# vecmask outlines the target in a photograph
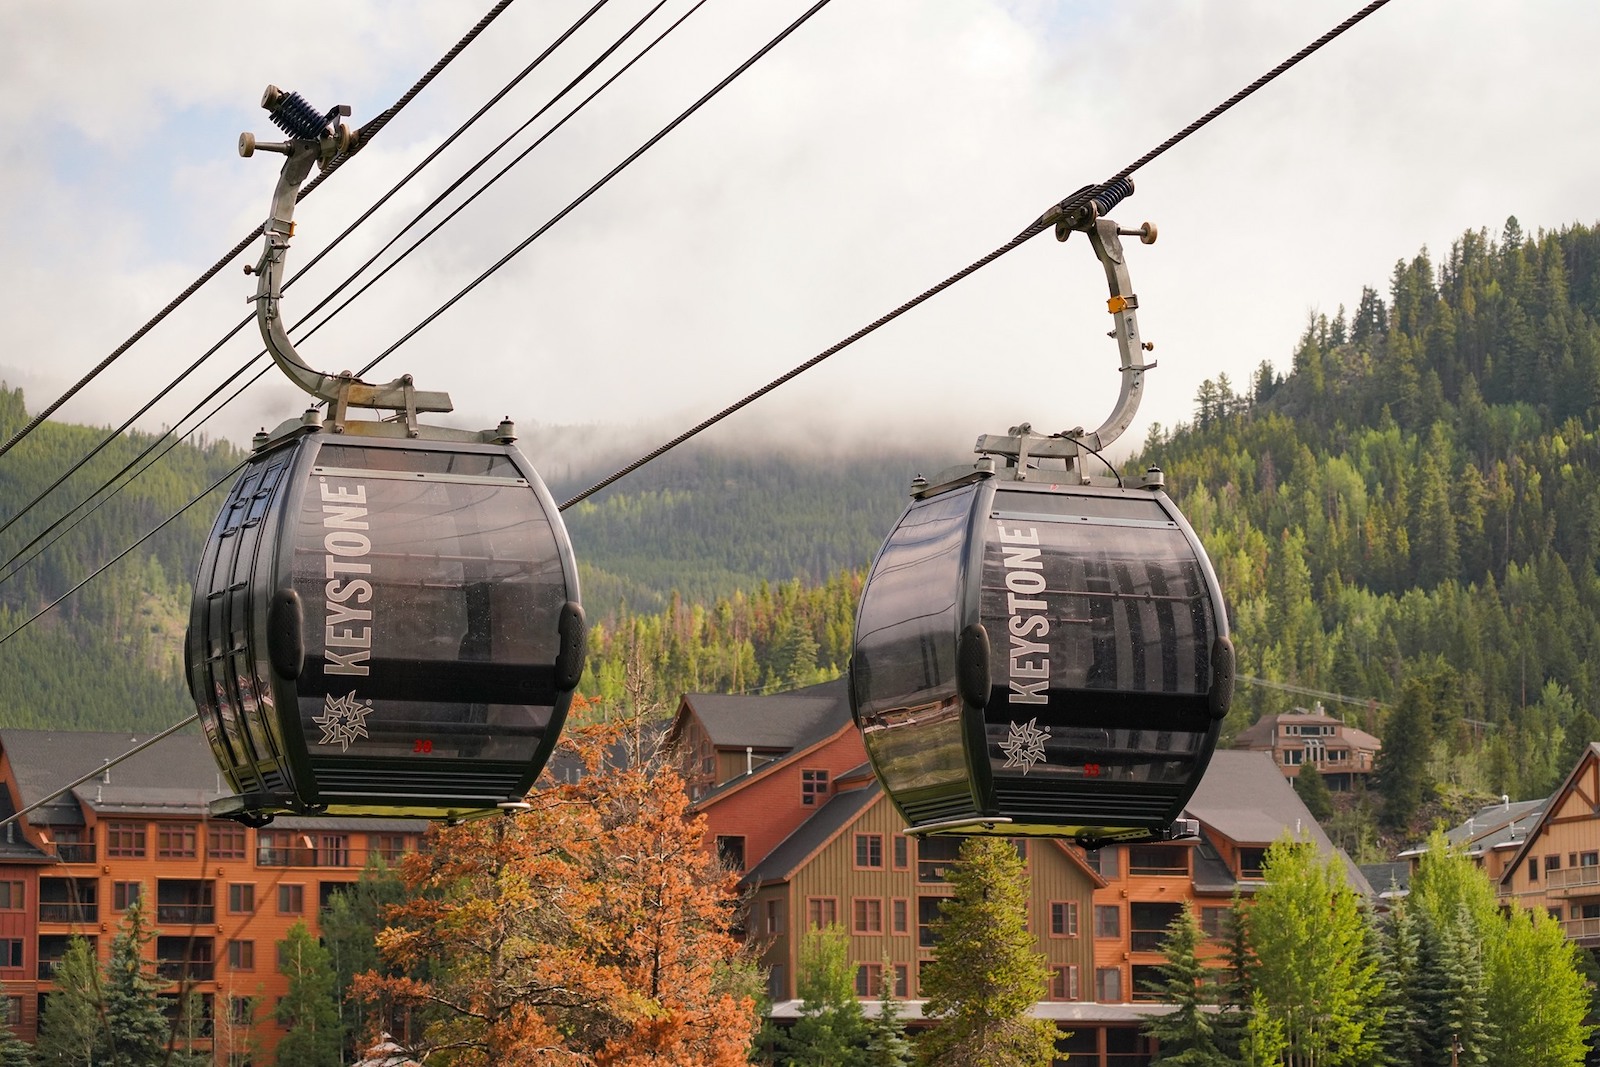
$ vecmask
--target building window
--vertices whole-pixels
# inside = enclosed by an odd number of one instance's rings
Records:
[[[716,839],[716,847],[719,860],[726,869],[737,872],[743,872],[745,868],[745,836],[718,835]]]
[[[918,862],[917,881],[924,883],[942,883],[946,881],[947,870],[957,862],[962,838],[958,837],[922,837],[917,840]]]
[[[1283,752],[1284,761],[1285,765],[1300,765],[1303,761],[1304,751],[1300,749],[1288,749]]]
[[[892,917],[892,931],[896,934],[907,934],[909,930],[909,903],[907,899],[899,898],[892,901],[891,913]]]
[[[1261,879],[1263,872],[1266,849],[1260,848],[1244,848],[1239,851],[1240,877],[1248,879]]]
[[[6,1024],[14,1031],[22,1022],[23,999],[21,996],[7,996],[6,1001]]]
[[[856,973],[855,989],[857,997],[875,997],[881,994],[882,976],[882,965],[877,963],[859,964]]]
[[[297,884],[280,884],[278,888],[278,913],[284,915],[298,915],[304,912],[304,886]]]
[[[893,865],[895,869],[900,870],[908,869],[909,864],[909,853],[908,840],[905,836],[896,834],[893,840]]]
[[[786,999],[788,990],[786,985],[784,964],[775,962],[770,969],[768,979],[768,995],[771,1000],[776,1001]]]
[[[1097,968],[1095,972],[1096,990],[1096,1000],[1101,1003],[1116,1004],[1123,1002],[1121,974],[1120,968]]]
[[[24,909],[23,883],[19,881],[0,881],[0,910],[20,910]]]
[[[53,834],[57,856],[63,863],[87,863],[97,861],[92,831],[84,827],[55,828]]]
[[[1539,866],[1537,858],[1531,858],[1528,867],[1528,880],[1530,884],[1539,882]]]
[[[207,825],[207,852],[209,860],[243,860],[247,858],[246,830],[244,826],[232,823],[215,822]]]
[[[858,833],[854,835],[855,851],[855,867],[867,869],[883,869],[883,839],[881,834]]]
[[[858,898],[853,901],[853,932],[859,934],[881,934],[883,930],[882,900],[874,898]]]
[[[386,861],[391,863],[400,859],[407,851],[407,839],[405,835],[399,834],[375,834],[369,836],[369,848],[375,853]]]
[[[1188,874],[1188,848],[1184,846],[1128,846],[1128,867],[1130,875],[1159,876],[1183,876]]]
[[[228,911],[233,914],[252,914],[255,910],[255,884],[230,884],[228,888]]]
[[[765,903],[765,933],[770,934],[778,934],[783,932],[783,901],[779,899],[768,899]]]
[[[1544,858],[1544,869],[1546,873],[1560,869],[1560,857],[1557,853],[1556,855],[1546,855]]]
[[[1161,968],[1156,965],[1146,965],[1134,964],[1131,968],[1131,1000],[1138,1002],[1147,1002],[1161,1000],[1162,981]]]
[[[228,945],[228,963],[230,970],[251,971],[255,969],[254,948],[254,942],[247,940],[229,940]]]
[[[253,1003],[250,997],[229,997],[229,1021],[236,1026],[248,1026],[253,1025],[254,1019]]]
[[[1080,999],[1079,976],[1079,967],[1075,965],[1066,965],[1052,968],[1049,999],[1057,1000],[1076,1001]]]
[[[937,943],[937,935],[933,926],[939,921],[942,902],[948,898],[940,896],[925,896],[918,898],[918,943],[920,947],[934,947]]]
[[[837,900],[833,898],[821,898],[813,897],[807,899],[807,913],[808,929],[820,930],[837,923]]]
[[[828,771],[821,769],[802,769],[802,803],[806,805],[816,805],[818,797],[825,796],[828,791]]]
[[[1130,946],[1133,951],[1161,951],[1166,941],[1170,925],[1181,915],[1181,905],[1173,903],[1141,902],[1130,902]]]
[[[1206,937],[1215,940],[1220,940],[1226,936],[1228,909],[1223,907],[1201,907],[1200,922],[1202,931]]]
[[[908,997],[909,975],[909,967],[905,964],[894,964],[894,988],[893,995],[900,998]]]
[[[188,859],[197,858],[197,827],[193,824],[159,823],[157,827],[157,857],[164,859]]]
[[[7,938],[0,940],[0,967],[13,968],[19,968],[23,966],[23,941],[19,939]]]
[[[1084,857],[1088,866],[1102,877],[1108,880],[1117,878],[1119,874],[1119,848],[1115,846],[1107,846],[1099,849],[1086,851]]]
[[[1058,901],[1050,903],[1050,932],[1053,937],[1077,937],[1079,932],[1078,923],[1078,903],[1074,901]]]
[[[1095,937],[1103,939],[1116,938],[1120,937],[1120,907],[1115,905],[1096,905],[1094,909],[1095,921]]]
[[[142,893],[142,883],[135,881],[118,881],[113,883],[113,911],[127,911],[140,901]]]
[[[1590,851],[1581,853],[1579,859],[1579,866],[1584,867],[1600,865],[1600,852]]]
[[[146,827],[143,823],[125,822],[111,822],[106,825],[107,856],[122,858],[143,858],[146,854]]]

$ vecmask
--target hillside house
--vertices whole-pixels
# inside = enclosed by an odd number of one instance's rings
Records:
[[[1331,791],[1348,791],[1362,785],[1373,771],[1376,757],[1382,746],[1380,739],[1327,714],[1319,703],[1311,710],[1297,708],[1286,714],[1264,716],[1238,734],[1234,743],[1235,748],[1269,753],[1284,775],[1292,780],[1306,764],[1315,765]]]

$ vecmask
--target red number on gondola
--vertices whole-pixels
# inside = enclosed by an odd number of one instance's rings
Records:
[[[1084,765],[1084,773],[1086,777],[1100,777],[1102,768],[1099,763],[1090,763]]]
[[[418,739],[414,741],[413,753],[431,753],[433,750],[433,743],[431,739]]]

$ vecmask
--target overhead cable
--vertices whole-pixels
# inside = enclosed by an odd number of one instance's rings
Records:
[[[242,239],[176,297],[61,396],[49,404],[0,446],[0,457],[4,455],[93,380],[222,269],[244,252],[263,232],[264,222]],[[358,136],[348,151],[336,157],[298,193],[297,201],[307,196],[349,158],[363,147],[514,1],[500,0],[466,34],[394,104],[360,129]]]
[[[1055,205],[1003,245],[803,363],[562,503],[559,509],[566,510],[654,460],[909,311],[1056,224],[1058,220],[1083,207],[1127,179],[1132,173],[1227,111],[1389,2],[1389,0],[1376,0],[1239,91],[1098,186],[1087,186]]]

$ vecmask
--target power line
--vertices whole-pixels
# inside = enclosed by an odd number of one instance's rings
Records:
[[[109,366],[221,270],[244,252],[263,232],[264,222],[245,237],[59,398],[48,405],[0,446],[0,457],[4,455]],[[307,196],[349,158],[362,148],[514,1],[499,0],[485,16],[465,35],[396,102],[361,129],[349,149],[329,162],[322,172],[299,192],[297,201]]]

